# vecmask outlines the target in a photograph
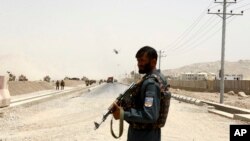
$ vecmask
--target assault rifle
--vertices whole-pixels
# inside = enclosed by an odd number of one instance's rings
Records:
[[[137,86],[137,84],[133,82],[134,83],[130,84],[129,88],[124,91],[123,93],[118,96],[114,102],[115,103],[117,103],[117,105],[121,105],[121,106],[129,104],[128,101],[129,103],[130,98],[135,91]],[[113,108],[114,110],[113,102],[109,107],[107,113],[103,115],[102,119],[100,123],[94,122],[95,128],[94,128],[95,130],[99,128],[99,127],[106,119],[109,115],[113,113]]]

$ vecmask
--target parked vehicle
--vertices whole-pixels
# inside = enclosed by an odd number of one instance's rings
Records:
[[[108,83],[113,83],[113,77],[108,77],[107,82]]]

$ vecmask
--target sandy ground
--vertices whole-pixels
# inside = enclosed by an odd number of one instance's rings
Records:
[[[34,92],[38,91],[49,90],[54,89],[53,85],[47,82],[41,81],[33,81],[35,82],[31,81],[11,81],[9,82],[8,83],[8,88],[11,96],[20,95]]]
[[[49,82],[41,81],[11,81],[9,82],[8,83],[8,88],[11,96],[21,95],[24,94],[36,92],[38,91],[51,90],[55,89],[55,83],[53,82],[47,83]],[[79,85],[85,85],[85,82],[83,81],[69,80],[65,80],[65,87],[75,87]]]
[[[220,94],[218,93],[200,92],[195,92],[183,90],[177,89],[171,89],[171,93],[172,92],[176,94],[183,95],[196,98],[198,99],[211,101],[219,103],[220,99]],[[243,108],[250,109],[250,96],[246,97],[241,97],[236,94],[235,95],[231,95],[227,93],[225,93],[224,96],[224,104],[238,107]]]
[[[79,96],[68,96],[55,99],[28,107],[18,107],[4,113],[4,117],[0,118],[0,141],[77,141],[115,141],[116,139],[113,138],[110,133],[110,117],[102,124],[98,130],[94,130],[94,121],[100,121],[102,114],[106,112],[106,108],[110,105],[116,96],[124,90],[126,86],[118,84],[105,84],[89,92],[83,93]],[[162,130],[162,141],[209,141],[213,140],[220,141],[229,141],[229,124],[247,124],[244,122],[233,120],[218,116],[207,112],[207,108],[181,102],[172,99],[168,120],[166,126]],[[126,141],[127,130],[128,124],[125,123],[124,132],[123,136],[118,140],[122,141]],[[118,121],[115,122],[115,132],[119,128],[117,127]]]

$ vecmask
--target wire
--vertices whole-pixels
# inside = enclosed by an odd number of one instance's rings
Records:
[[[200,27],[200,29],[196,31],[193,35],[194,36],[189,36],[189,38],[185,41],[187,42],[182,43],[177,46],[175,46],[169,49],[168,51],[173,52],[175,52],[181,49],[183,50],[181,51],[189,49],[190,46],[197,46],[194,44],[197,44],[197,41],[200,43],[198,44],[202,43],[198,41],[201,41],[200,39],[201,36],[201,39],[203,39],[203,37],[204,37],[203,35],[205,35],[206,36],[207,34],[209,32],[212,31],[213,28],[217,26],[219,22],[217,22],[217,23],[213,25],[213,26],[209,28],[208,32],[206,32],[204,32],[207,29],[202,27],[206,27],[204,23],[204,25]],[[238,8],[245,7],[250,4],[245,4],[247,5],[244,5]],[[214,34],[218,32],[219,31],[221,30],[216,30],[216,32],[214,32]],[[194,40],[198,37],[199,40]],[[239,1],[241,2],[245,1],[243,0]],[[211,8],[218,6],[218,5],[214,6]],[[201,30],[203,29],[203,32],[203,34],[202,33],[201,35],[202,31]],[[182,49],[185,47],[187,47],[186,49]],[[245,9],[248,10],[250,9],[250,8],[247,8],[249,9]],[[211,38],[210,35],[208,38]],[[231,19],[229,23],[232,21]],[[205,40],[203,40],[202,41],[203,43],[204,41]],[[205,41],[208,39],[206,38]],[[209,18],[208,22],[210,20]]]
[[[246,0],[240,0],[235,2],[240,3]]]
[[[205,38],[208,33],[212,31],[212,29],[216,29],[214,28],[221,22],[219,21],[218,21],[209,28],[207,29],[209,30],[205,30],[202,35],[201,33],[199,37],[198,35],[198,39],[200,40],[197,40],[195,40],[195,41],[188,44],[183,44],[183,47],[186,47],[188,48],[185,48],[186,50],[190,48],[187,47],[191,46],[195,45],[196,43],[197,45],[197,41],[198,41],[198,43],[199,45],[201,41],[204,41],[201,39]],[[193,39],[195,39],[194,37]]]
[[[234,10],[242,8],[247,6],[250,5],[250,3],[243,5],[239,7],[237,7],[231,10]]]
[[[168,49],[172,46],[176,46],[182,39],[183,41],[183,37],[184,39],[186,35],[194,29],[194,28],[201,20],[205,15],[205,12],[202,12],[199,17],[195,20],[195,22],[186,29],[176,40],[168,45],[169,47],[165,49]]]
[[[218,6],[221,6],[221,4],[216,4],[218,5],[215,5],[207,9],[212,9]]]
[[[220,31],[221,31],[221,27],[217,28],[217,30],[208,36],[204,39],[199,42],[199,43],[195,45],[190,48],[188,49],[190,50],[183,50],[180,52],[176,54],[172,54],[176,56],[176,55],[188,53],[191,51],[192,51],[196,48],[202,44],[206,42],[211,38],[215,36],[214,35]],[[229,24],[236,18],[234,17],[229,21],[226,23]],[[168,56],[173,56],[171,54]]]
[[[217,28],[217,30],[205,38],[206,39],[200,40],[201,41],[189,48],[186,48],[186,50],[181,50],[183,51],[179,52],[179,54],[182,53],[180,54],[190,53],[188,52],[192,51],[202,44],[206,42],[211,38],[215,36],[214,35],[220,31],[221,31],[221,28]]]
[[[193,30],[196,26],[201,20],[205,15],[206,13],[204,12],[208,9],[206,8],[207,9],[202,11],[202,12],[194,22],[194,23],[189,26],[181,35],[177,37],[177,39],[168,45],[169,46],[164,49],[167,49],[174,45],[175,47],[176,45],[177,44],[182,40],[183,40],[183,37],[184,39],[186,35]],[[212,2],[210,2],[208,6],[209,7],[211,6]]]
[[[250,8],[246,9],[241,11],[246,11],[250,10]]]
[[[191,41],[189,40],[192,40],[192,33],[190,30],[189,34],[188,34],[184,36],[183,36],[182,40],[178,41],[177,43],[173,45],[168,48],[168,52],[170,50],[174,50],[180,47],[180,45],[181,47],[183,43],[184,44]],[[211,17],[206,21],[208,22],[204,22],[206,23],[204,24],[199,28],[204,27],[205,27],[205,25],[210,22],[213,18]],[[199,29],[196,33],[200,30],[202,29]],[[192,29],[193,31],[195,30],[193,29]]]
[[[205,34],[210,31],[211,31],[211,29],[218,24],[218,22],[211,28],[211,27],[209,28],[209,24],[214,22],[215,18],[215,16],[211,16],[207,21],[206,23],[201,26],[200,27],[196,32],[192,35],[184,42],[178,46],[174,48],[171,49],[173,50],[167,50],[170,51],[174,51],[186,46],[186,44],[187,44],[193,41],[198,37],[200,37],[201,33],[203,36],[205,32]],[[205,30],[207,29],[210,28],[208,29],[210,30]]]

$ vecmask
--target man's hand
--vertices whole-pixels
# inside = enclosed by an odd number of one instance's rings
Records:
[[[116,120],[119,119],[120,119],[120,110],[121,106],[120,108],[116,103],[113,103],[113,116]]]

